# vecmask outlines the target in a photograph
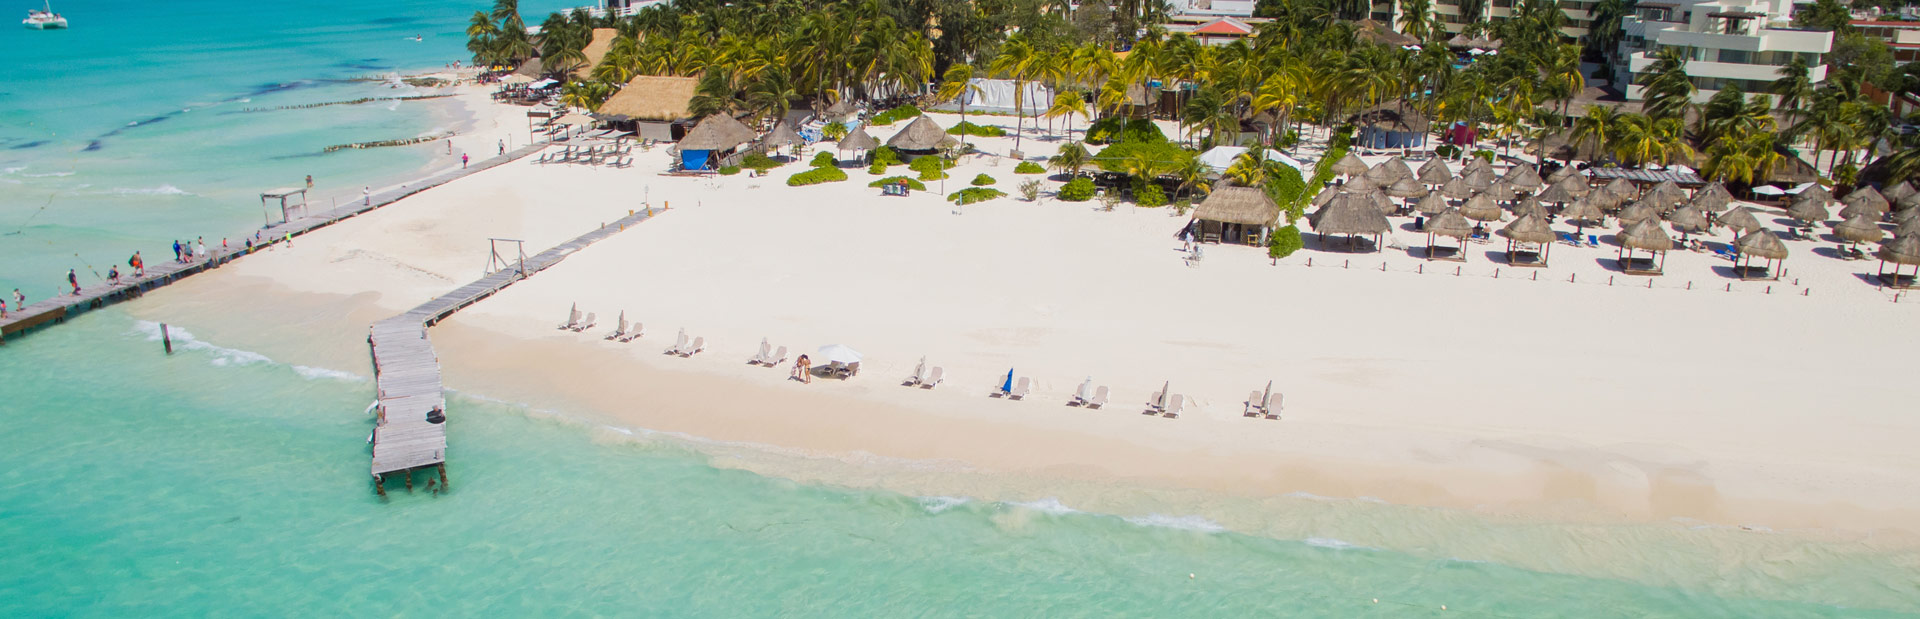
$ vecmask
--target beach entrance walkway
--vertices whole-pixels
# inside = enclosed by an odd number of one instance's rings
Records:
[[[245,238],[226,247],[208,246],[206,257],[189,263],[176,262],[157,255],[148,260],[144,275],[136,277],[131,268],[123,266],[120,282],[83,286],[78,294],[66,293],[13,309],[0,323],[0,345],[9,337],[45,325],[62,323],[68,317],[139,296],[150,290],[167,285],[187,276],[213,268],[246,254]],[[387,205],[412,195],[538,152],[550,143],[539,142],[460,168],[452,169],[341,205],[263,227],[256,249],[280,242]],[[119,258],[110,265],[124,265],[125,258]],[[47,273],[49,280],[59,277],[57,273]]]
[[[378,421],[372,437],[371,472],[377,494],[385,495],[385,475],[403,472],[407,489],[412,490],[412,471],[430,467],[437,469],[441,486],[446,486],[445,459],[445,400],[439,362],[425,329],[454,313],[546,268],[593,243],[652,217],[652,210],[638,212],[556,246],[422,304],[402,314],[372,324],[369,342],[376,379]]]

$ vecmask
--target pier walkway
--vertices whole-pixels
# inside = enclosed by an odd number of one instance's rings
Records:
[[[404,313],[372,324],[369,342],[376,379],[378,421],[372,439],[371,471],[377,492],[385,495],[384,474],[437,467],[441,484],[445,485],[445,400],[439,363],[426,332],[427,328],[455,312],[551,266],[595,242],[650,218],[654,213],[650,210],[633,214],[561,244],[424,303]],[[410,490],[411,474],[405,476]]]
[[[187,276],[213,268],[246,254],[245,239],[225,248],[209,245],[207,258],[188,263],[177,262],[160,255],[142,257],[147,264],[144,275],[136,277],[130,267],[121,266],[121,280],[82,287],[79,294],[65,293],[10,310],[8,316],[0,321],[0,344],[5,344],[6,338],[42,326],[63,322],[68,317],[139,296],[150,290],[167,285]],[[308,211],[302,215],[261,229],[256,250],[274,243],[287,242],[292,238],[392,203],[412,195],[538,152],[552,143],[543,141],[510,151],[505,154],[474,162],[464,168],[445,171],[336,207]],[[124,265],[126,257],[119,257],[109,265]],[[49,273],[48,278],[56,278],[59,274]]]

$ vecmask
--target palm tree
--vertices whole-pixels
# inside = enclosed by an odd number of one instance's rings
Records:
[[[966,123],[966,100],[985,91],[973,82],[974,70],[969,64],[955,64],[946,71],[938,88],[936,97],[943,101],[958,101],[962,126]],[[967,136],[962,135],[963,142]]]
[[[1070,90],[1056,93],[1053,104],[1046,113],[1049,119],[1064,116],[1068,118],[1066,132],[1071,135],[1071,116],[1076,115],[1086,116],[1087,109],[1085,101],[1079,91]]]
[[[787,73],[783,68],[764,71],[747,89],[746,103],[749,108],[766,117],[772,118],[776,122],[785,118],[791,107],[792,100],[801,99],[801,95],[792,85]]]
[[[569,81],[562,86],[561,100],[563,104],[584,109],[590,112],[596,111],[600,105],[616,91],[615,86],[606,82],[592,81]]]
[[[1545,79],[1561,94],[1561,114],[1566,114],[1571,101],[1584,90],[1586,83],[1580,65],[1581,49],[1576,45],[1563,45],[1558,47],[1551,65],[1547,67]]]
[[[1078,174],[1090,160],[1091,156],[1083,144],[1077,142],[1069,142],[1061,147],[1056,155],[1048,161],[1049,166],[1058,171],[1074,175]]]
[[[1187,158],[1170,172],[1180,182],[1176,192],[1182,195],[1190,195],[1193,190],[1208,194],[1211,190],[1210,176],[1213,170],[1207,165],[1196,158]]]
[[[1713,141],[1708,151],[1709,158],[1702,170],[1709,179],[1750,185],[1767,180],[1783,158],[1775,148],[1776,136],[1770,132],[1758,131],[1743,131],[1739,134]]]
[[[734,104],[734,92],[731,85],[731,81],[725,70],[715,67],[703,74],[696,85],[695,94],[688,104],[688,111],[698,118],[731,110]]]
[[[1014,82],[1015,90],[1016,118],[1015,151],[1019,151],[1021,136],[1024,130],[1025,81],[1041,61],[1040,54],[1027,41],[1025,36],[1017,34],[1001,46],[1000,54],[993,59],[990,65],[990,71],[995,74],[1006,76]]]
[[[1401,33],[1418,38],[1424,38],[1431,28],[1431,0],[1400,0],[1401,15],[1400,20]]]
[[[1612,150],[1621,161],[1639,165],[1655,162],[1665,165],[1691,154],[1691,147],[1685,142],[1683,125],[1678,118],[1656,118],[1645,114],[1620,114],[1614,128],[1615,135]]]
[[[1796,54],[1787,65],[1782,66],[1777,73],[1781,76],[1769,86],[1769,92],[1778,96],[1778,109],[1788,110],[1789,118],[1798,120],[1803,114],[1801,107],[1813,98],[1813,86],[1809,76],[1810,68],[1804,57]]]
[[[1697,90],[1685,70],[1686,59],[1678,47],[1663,47],[1654,54],[1655,61],[1641,79],[1644,95],[1643,110],[1647,115],[1662,118],[1683,119],[1692,103],[1692,97]]]

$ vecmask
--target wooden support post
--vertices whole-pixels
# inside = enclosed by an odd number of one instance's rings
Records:
[[[162,332],[164,349],[167,355],[171,355],[172,351],[169,330],[167,324],[161,322],[160,327]]]
[[[387,496],[384,488],[384,480],[381,475],[375,474],[373,478],[377,495],[384,499]]]
[[[406,489],[409,494],[413,491],[412,473],[413,469],[409,469],[403,472],[405,475],[405,483]]]
[[[442,492],[447,492],[450,488],[447,478],[445,462],[442,462],[437,465],[440,483],[442,488]]]

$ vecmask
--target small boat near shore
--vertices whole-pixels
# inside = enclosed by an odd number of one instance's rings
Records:
[[[64,17],[51,11],[50,2],[45,2],[41,11],[30,10],[27,18],[22,21],[25,28],[38,30],[59,29],[68,29],[68,22]]]

